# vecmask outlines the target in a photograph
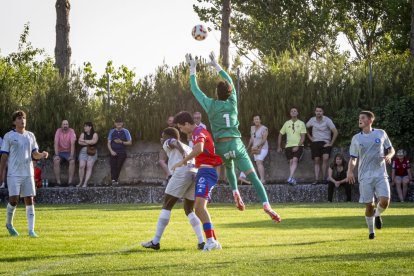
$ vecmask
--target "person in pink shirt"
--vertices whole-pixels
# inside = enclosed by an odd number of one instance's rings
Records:
[[[57,185],[61,186],[60,171],[60,166],[62,162],[67,161],[69,164],[69,168],[68,185],[71,187],[75,170],[75,149],[76,135],[74,130],[71,127],[70,129],[68,120],[63,120],[62,123],[61,128],[57,129],[54,140],[54,148],[55,154],[53,159],[54,167],[54,172],[56,179]]]

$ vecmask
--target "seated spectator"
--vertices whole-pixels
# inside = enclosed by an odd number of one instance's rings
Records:
[[[406,153],[403,149],[398,150],[395,158],[392,163],[392,183],[395,184],[400,202],[404,202],[408,192],[408,185],[412,179],[409,160],[405,157]]]
[[[111,154],[110,159],[111,175],[111,179],[112,185],[118,185],[119,177],[122,167],[127,157],[126,150],[125,146],[129,146],[132,145],[132,139],[129,131],[123,127],[124,124],[122,118],[117,118],[114,123],[115,128],[111,129],[108,135],[108,140],[107,147]]]
[[[338,153],[335,157],[333,162],[328,169],[328,202],[332,202],[333,195],[335,187],[339,188],[340,186],[344,186],[346,195],[346,201],[349,202],[351,201],[351,186],[348,182],[347,177],[347,163],[342,154]]]
[[[54,148],[55,154],[53,159],[54,167],[54,172],[56,179],[57,185],[61,185],[60,169],[60,165],[65,161],[69,162],[68,185],[71,187],[75,170],[75,149],[76,135],[74,130],[69,127],[69,123],[67,120],[63,120],[62,123],[61,128],[57,129],[54,140]]]
[[[281,145],[282,141],[282,136],[286,134],[287,138],[286,139],[285,155],[289,162],[290,171],[287,181],[290,185],[295,185],[297,181],[294,176],[295,172],[297,168],[298,162],[302,156],[303,152],[303,144],[305,140],[305,136],[307,132],[304,122],[298,119],[299,112],[297,108],[293,107],[290,111],[291,120],[286,121],[280,131],[278,139],[278,146],[277,150],[280,154],[282,151]]]
[[[260,115],[253,115],[253,126],[251,126],[251,135],[247,149],[249,151],[253,154],[257,167],[261,182],[265,185],[265,171],[263,163],[268,153],[268,143],[267,139],[268,135],[268,128],[261,123],[261,119]]]
[[[94,131],[93,122],[84,122],[84,132],[80,134],[78,142],[82,147],[79,153],[79,183],[76,187],[87,187],[88,182],[90,178],[94,164],[97,159],[98,155],[96,145],[98,141],[98,134]],[[85,172],[85,167],[86,169],[86,175]]]

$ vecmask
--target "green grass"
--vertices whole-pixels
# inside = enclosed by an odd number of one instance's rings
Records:
[[[41,238],[33,239],[27,237],[27,226],[24,208],[20,205],[16,214],[15,225],[21,236],[14,238],[8,236],[5,227],[0,232],[0,274],[29,275],[94,274],[158,274],[207,274],[211,275],[270,274],[316,275],[347,274],[381,274],[385,275],[414,274],[414,204],[394,203],[384,215],[384,228],[377,231],[377,240],[369,240],[364,218],[363,205],[344,204],[280,204],[277,209],[284,220],[279,224],[272,223],[258,205],[248,205],[246,212],[239,212],[231,205],[211,205],[210,209],[218,237],[223,247],[222,251],[200,252],[196,250],[197,241],[180,205],[173,211],[171,221],[164,234],[160,251],[144,250],[138,243],[152,239],[160,209],[160,205],[76,205],[54,206],[36,205],[36,230]],[[0,215],[4,216],[4,207]]]

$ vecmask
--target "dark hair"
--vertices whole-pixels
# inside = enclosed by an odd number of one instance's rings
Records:
[[[375,118],[375,116],[373,112],[369,111],[362,111],[361,110],[360,115],[365,115],[370,119],[374,120]]]
[[[180,135],[178,130],[177,129],[172,127],[168,127],[163,130],[163,134],[164,134],[170,137],[174,138],[178,140],[180,139]]]
[[[12,117],[12,122],[13,122],[19,117],[26,117],[26,113],[25,112],[21,110],[16,110],[18,111],[13,112]]]
[[[232,92],[233,88],[231,84],[226,81],[220,81],[217,85],[217,95],[219,100],[221,100],[226,101],[230,96]]]
[[[91,135],[93,135],[95,132],[94,127],[92,122],[86,122],[85,121],[84,126],[88,126],[91,127],[90,134]]]
[[[315,108],[315,110],[318,108],[323,110],[324,112],[324,107],[321,105],[317,105]]]
[[[337,166],[336,162],[336,158],[339,158],[337,157],[341,158],[342,162],[342,166],[346,166],[346,164],[347,166],[346,161],[343,154],[341,153],[337,153],[334,158],[333,161],[333,165],[336,166]]]
[[[194,124],[194,121],[192,116],[189,112],[185,111],[182,111],[175,115],[174,120],[174,124],[178,124],[183,125],[186,123],[188,123],[192,125]]]
[[[254,114],[252,117],[253,120],[255,116],[256,117],[260,117],[258,118],[261,119],[261,115],[259,114]]]

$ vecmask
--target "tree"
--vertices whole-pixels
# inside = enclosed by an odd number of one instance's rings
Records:
[[[231,4],[231,0],[224,0],[223,2],[222,13],[221,30],[220,51],[220,56],[222,63],[226,70],[229,68],[230,62],[229,54],[230,38],[230,24]]]
[[[69,73],[70,69],[71,50],[69,42],[69,38],[70,28],[69,19],[70,5],[69,0],[57,0],[55,6],[57,15],[56,22],[56,36],[55,59],[55,66],[58,68],[60,76],[63,77]]]
[[[414,0],[412,0],[411,3],[411,26],[410,39],[410,43],[411,55],[414,59]]]

